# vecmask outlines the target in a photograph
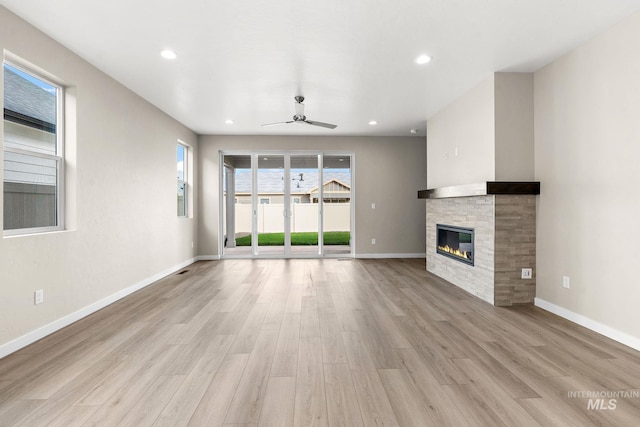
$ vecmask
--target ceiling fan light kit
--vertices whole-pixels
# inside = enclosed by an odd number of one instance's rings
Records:
[[[338,126],[334,124],[308,120],[304,113],[304,106],[303,102],[305,98],[299,95],[294,97],[295,103],[295,115],[293,116],[293,120],[287,121],[264,124],[261,126],[272,126],[277,125],[294,123],[301,124],[305,124],[322,127],[330,129],[334,129]]]

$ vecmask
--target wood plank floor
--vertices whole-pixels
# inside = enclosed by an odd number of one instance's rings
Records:
[[[351,426],[640,426],[640,353],[532,306],[496,308],[425,272],[424,260],[325,260],[231,260],[195,263],[183,274],[174,274],[34,344],[0,360],[0,426]],[[601,401],[591,400],[580,393],[610,393]],[[632,397],[613,396],[628,390]]]

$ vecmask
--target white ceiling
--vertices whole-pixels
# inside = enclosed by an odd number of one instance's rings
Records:
[[[406,135],[415,127],[420,137],[425,135],[426,119],[495,71],[534,71],[639,9],[640,0],[271,0],[267,1],[252,0],[0,0],[0,3],[199,134]],[[304,95],[308,119],[338,124],[335,130],[295,124],[263,128],[259,124],[287,120],[294,114],[294,95]],[[179,57],[172,62],[161,58],[159,53],[164,48],[172,48]],[[423,52],[434,58],[430,64],[419,66],[413,60]],[[377,120],[378,126],[368,126],[369,120]],[[226,119],[234,119],[234,125],[225,124]]]

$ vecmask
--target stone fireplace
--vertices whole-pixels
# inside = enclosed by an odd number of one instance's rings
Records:
[[[471,185],[419,191],[419,197],[426,199],[427,270],[436,275],[496,306],[533,303],[535,295],[535,265],[536,257],[535,226],[536,196],[539,192],[539,183],[504,183],[489,182]],[[451,248],[457,246],[458,253],[463,253],[469,249],[471,262],[440,250],[439,247],[447,245]],[[521,279],[521,268],[533,268],[532,279]],[[472,247],[468,245],[470,230]]]

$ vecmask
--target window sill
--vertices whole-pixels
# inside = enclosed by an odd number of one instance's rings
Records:
[[[73,232],[76,230],[70,229],[56,229],[54,230],[47,230],[39,231],[33,230],[25,232],[12,232],[14,231],[6,232],[8,231],[3,232],[3,239],[9,239],[25,237],[30,237],[46,235],[59,234]]]

